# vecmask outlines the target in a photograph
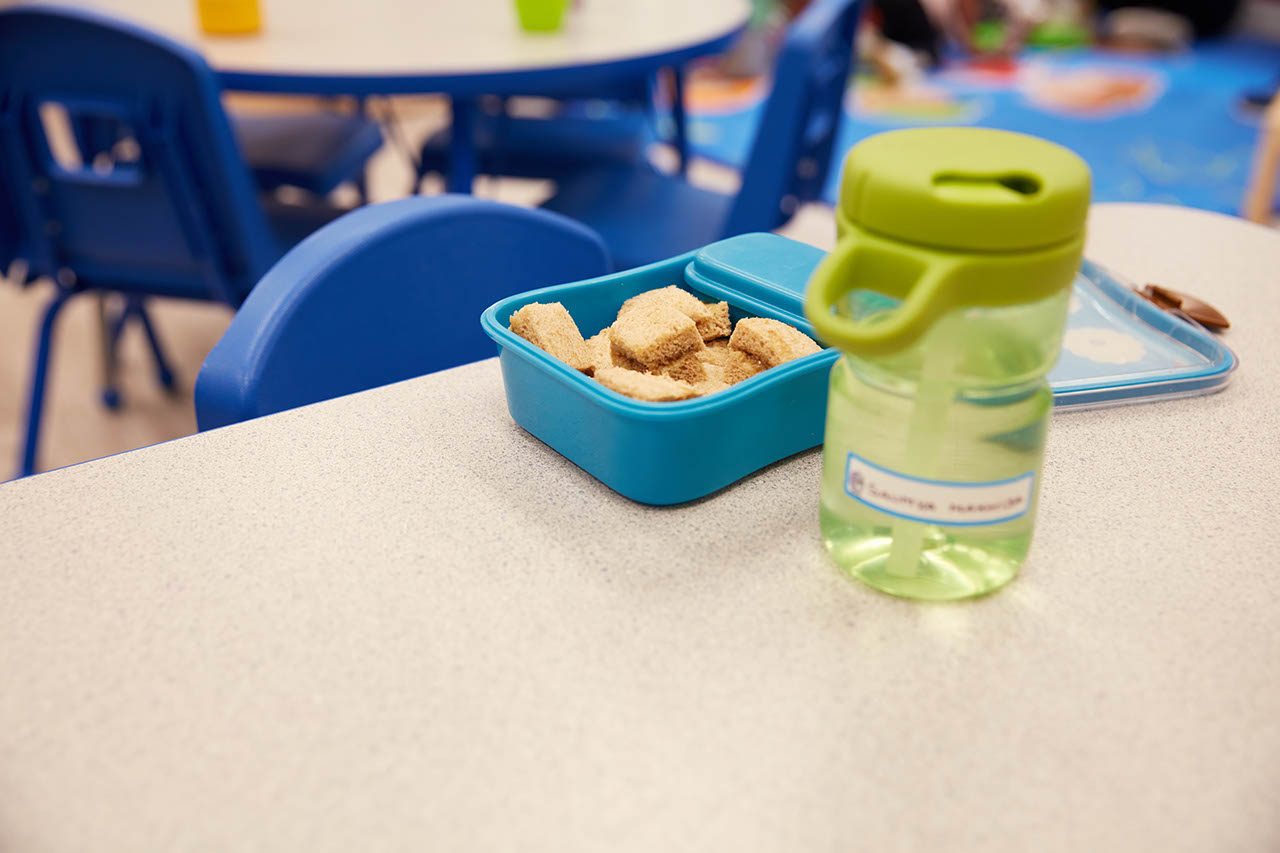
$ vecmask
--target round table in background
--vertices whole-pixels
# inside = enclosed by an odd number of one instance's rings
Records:
[[[583,0],[567,13],[562,31],[552,34],[529,34],[520,29],[512,0],[261,0],[264,25],[259,33],[243,36],[216,36],[203,33],[197,25],[194,0],[90,0],[79,4],[153,29],[200,51],[228,89],[259,92],[329,95],[377,95],[445,93],[455,97],[455,128],[467,126],[475,119],[467,97],[483,94],[553,94],[576,86],[606,84],[612,80],[631,79],[725,49],[746,23],[751,9],[746,0]],[[469,132],[453,134],[460,142],[451,152],[449,190],[468,192],[475,167]]]
[[[523,76],[551,85],[603,74],[627,74],[671,65],[724,49],[746,23],[750,9],[746,0],[584,0],[567,14],[560,33],[531,35],[520,30],[511,0],[261,0],[264,25],[259,33],[243,36],[206,35],[198,28],[193,0],[83,0],[77,5],[114,15],[167,35],[200,51],[228,88],[259,92],[372,95],[445,91],[460,94],[484,94]]]

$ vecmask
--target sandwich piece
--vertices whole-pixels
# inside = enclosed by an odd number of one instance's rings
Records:
[[[731,385],[744,380],[763,371],[766,367],[754,356],[730,347],[726,341],[713,341],[708,344],[705,350],[698,353],[711,378],[719,379]],[[716,373],[710,372],[714,366]]]
[[[660,375],[694,384],[705,380],[707,376],[704,363],[699,359],[698,354],[691,352],[667,364],[657,366],[651,372],[656,375]]]
[[[548,304],[530,303],[512,314],[509,323],[510,330],[551,355],[579,370],[587,371],[588,361],[584,341],[574,321],[562,304],[557,302]]]
[[[741,319],[737,324],[729,343],[731,348],[752,356],[768,369],[801,357],[822,351],[820,346],[806,335],[793,327],[779,321],[767,318],[754,317]]]
[[[610,355],[613,366],[622,368],[636,372],[643,373],[647,372],[647,368],[642,364],[626,355],[618,346],[611,341],[611,350]]]
[[[703,362],[703,373],[705,378],[701,381],[723,384],[726,387],[733,383],[728,382],[726,369],[719,365],[709,362]]]
[[[605,386],[624,395],[641,401],[666,402],[688,399],[694,397],[696,392],[690,384],[662,376],[655,376],[615,367],[599,369],[595,375],[596,380]]]
[[[619,318],[635,309],[646,309],[661,305],[677,309],[694,321],[700,336],[705,341],[729,336],[731,329],[727,302],[704,303],[694,295],[674,285],[668,287],[644,292],[624,302],[619,312]]]
[[[597,370],[615,366],[612,357],[612,346],[608,327],[585,341],[584,350],[586,365],[584,372],[592,376]]]
[[[730,385],[722,381],[709,378],[701,382],[694,384],[694,390],[697,396],[707,396],[728,389]]]
[[[767,367],[753,356],[738,350],[729,349],[724,367],[725,373],[725,381],[731,385],[743,381],[764,371]]]
[[[703,349],[704,345],[693,320],[670,305],[655,304],[635,308],[621,313],[611,328],[610,335],[614,351],[650,369],[673,362],[686,354]]]
[[[705,304],[705,306],[712,317],[706,324],[698,323],[699,330],[703,335],[704,341],[730,337],[732,326],[729,314],[729,307],[727,302]]]

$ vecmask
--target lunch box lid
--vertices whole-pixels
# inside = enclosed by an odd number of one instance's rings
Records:
[[[826,253],[815,247],[769,233],[751,233],[723,240],[699,250],[686,268],[685,277],[688,283],[711,296],[728,300],[763,316],[771,316],[796,326],[812,337],[817,336],[803,313],[804,291],[809,278]]]

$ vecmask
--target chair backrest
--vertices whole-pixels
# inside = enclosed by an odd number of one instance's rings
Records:
[[[286,254],[255,287],[201,369],[194,392],[198,427],[205,430],[424,374],[495,355],[495,345],[483,334],[478,318],[497,299],[526,290],[603,275],[611,269],[606,245],[590,228],[548,211],[529,210],[465,196],[414,197],[358,209],[323,227]]]
[[[0,205],[10,211],[0,222],[0,262],[22,257],[32,272],[95,287],[219,300],[237,305],[278,254],[255,197],[252,180],[235,144],[212,72],[197,54],[171,41],[128,24],[81,10],[34,7],[0,10]]]
[[[744,172],[741,189],[732,207],[725,228],[725,236],[758,231],[770,231],[785,223],[800,204],[820,197],[831,163],[833,145],[841,122],[846,85],[852,71],[855,32],[864,0],[814,0],[790,25],[776,63],[773,90],[766,103]]]

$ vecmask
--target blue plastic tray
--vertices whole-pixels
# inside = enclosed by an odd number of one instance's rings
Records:
[[[532,302],[562,302],[586,337],[612,323],[623,301],[641,292],[674,284],[708,299],[728,301],[734,322],[744,316],[767,316],[786,322],[816,337],[802,312],[802,293],[813,270],[824,255],[819,249],[770,234],[751,234],[732,238],[660,263],[583,282],[561,285],[511,296],[490,307],[480,319],[485,332],[498,343],[509,412],[518,424],[623,496],[656,506],[679,503],[709,495],[764,466],[822,443],[830,369],[840,352],[830,348],[765,372],[708,397],[671,403],[645,403],[617,394],[509,331],[510,314]],[[1059,407],[1090,407],[1212,392],[1224,386],[1236,362],[1231,353],[1210,335],[1164,313],[1137,296],[1097,266],[1086,262],[1077,280],[1062,358],[1049,377]]]

